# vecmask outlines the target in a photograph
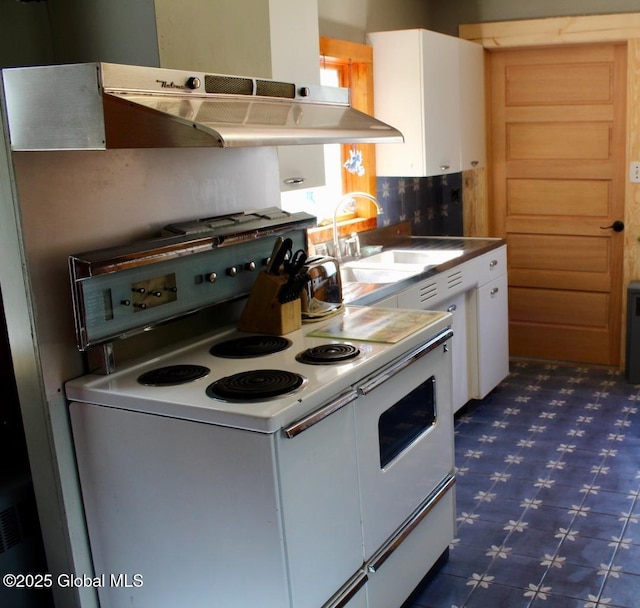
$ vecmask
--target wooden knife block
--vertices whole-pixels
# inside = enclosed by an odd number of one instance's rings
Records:
[[[243,331],[279,335],[283,335],[299,329],[302,323],[300,298],[284,303],[278,302],[278,294],[281,288],[288,280],[288,276],[277,276],[261,271],[258,275],[238,323],[238,329]]]

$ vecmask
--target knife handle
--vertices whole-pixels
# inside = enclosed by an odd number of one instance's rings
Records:
[[[278,253],[283,244],[283,237],[280,236],[276,238],[268,264],[266,270],[267,274],[272,274],[273,267]]]

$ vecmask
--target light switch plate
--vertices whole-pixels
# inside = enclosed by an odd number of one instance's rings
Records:
[[[629,174],[629,179],[631,183],[640,183],[640,161],[634,161],[630,163]]]

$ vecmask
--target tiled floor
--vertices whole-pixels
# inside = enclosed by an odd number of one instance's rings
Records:
[[[640,389],[625,382],[623,375],[604,370],[512,362],[510,377],[483,401],[472,403],[456,417],[457,517],[458,529],[446,564],[413,601],[412,608],[603,608],[640,606]]]

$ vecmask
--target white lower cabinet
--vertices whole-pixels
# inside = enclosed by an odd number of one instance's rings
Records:
[[[502,380],[509,374],[508,355],[508,293],[507,275],[503,274],[494,280],[478,288],[476,307],[477,347],[476,378],[472,397],[483,398]]]
[[[453,412],[456,412],[469,401],[469,383],[467,331],[467,323],[466,302],[467,296],[466,292],[453,297],[437,307],[438,310],[450,312],[452,316],[451,326],[454,333],[451,343],[453,372],[452,398]]]
[[[453,313],[452,324],[454,335],[451,344],[453,363],[453,410],[457,412],[470,398],[482,399],[509,374],[506,244],[431,277],[395,295],[398,308],[425,310],[448,310]],[[385,298],[376,306],[390,306],[391,298]]]

